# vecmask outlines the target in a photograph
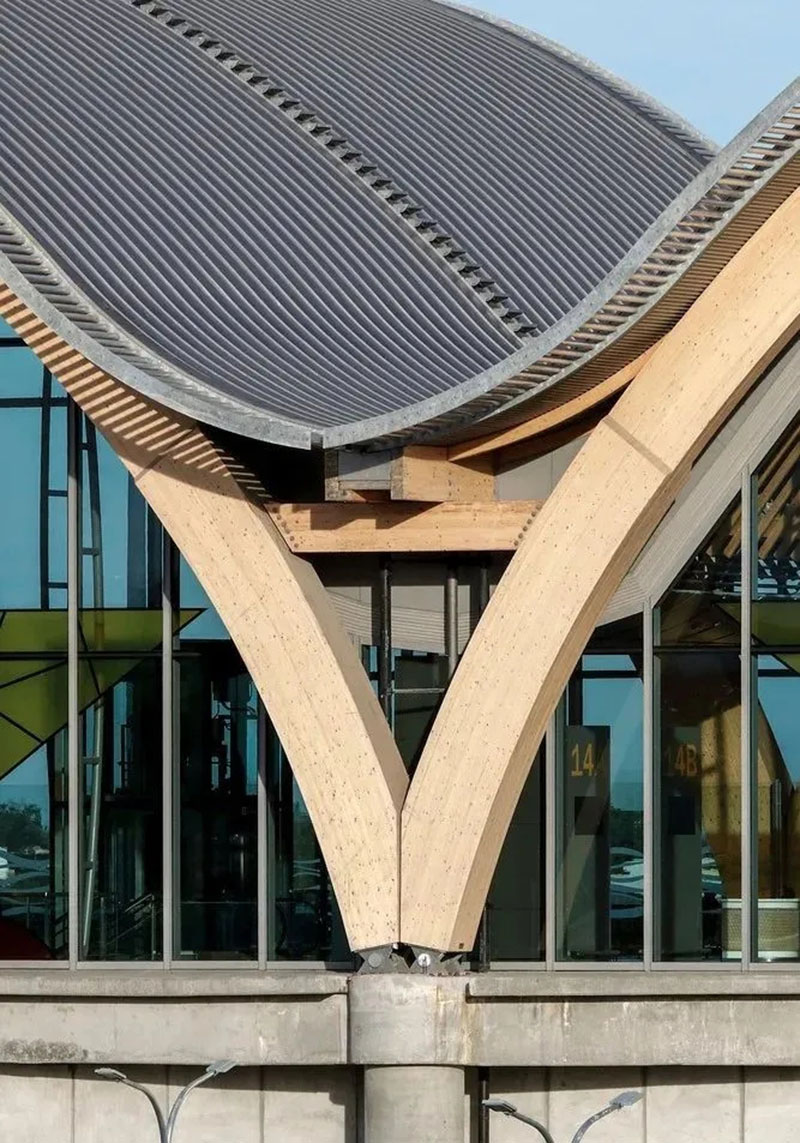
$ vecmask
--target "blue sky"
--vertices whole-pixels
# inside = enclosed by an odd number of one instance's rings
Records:
[[[474,6],[534,30],[586,56],[649,93],[685,117],[720,145],[726,143],[800,72],[800,11],[797,0],[708,0],[648,0],[477,0]]]

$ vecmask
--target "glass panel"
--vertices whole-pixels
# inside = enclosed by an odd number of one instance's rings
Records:
[[[0,346],[0,481],[6,493],[0,501],[0,960],[57,959],[67,957],[67,779],[66,462],[66,395],[28,349]],[[2,325],[0,339],[14,333]]]
[[[24,347],[0,346],[3,357],[0,363],[0,372],[3,376],[2,391],[0,395],[5,404],[10,398],[26,398],[35,400],[41,398],[43,389],[43,375],[47,372],[40,361],[32,351]]]
[[[657,840],[659,856],[660,934],[660,958],[668,961],[735,960],[741,957],[741,762],[740,656],[732,651],[667,653],[657,655],[655,677],[657,772]]]
[[[544,828],[545,780],[544,748],[535,758],[518,803],[498,861],[488,899],[487,917],[489,954],[492,961],[543,960],[545,950],[545,881]]]
[[[161,660],[160,656],[136,661],[105,658],[80,662],[81,715],[80,722],[80,755],[83,768],[80,933],[82,959],[119,960],[158,960],[162,950],[162,839]]]
[[[17,336],[14,330],[4,319],[0,318],[0,341],[14,338]]]
[[[192,647],[192,655],[181,651],[178,664],[180,715],[176,749],[179,805],[179,885],[176,924],[176,957],[223,960],[257,958],[257,848],[258,716],[256,692],[231,642],[184,640],[180,647]]]
[[[800,599],[800,438],[800,423],[789,430],[760,468],[757,483],[757,498],[758,554],[754,578],[753,635],[757,642],[768,645],[800,645],[800,607],[794,606]]]
[[[400,753],[411,773],[416,766],[447,682],[448,674],[447,661],[444,656],[431,653],[396,650],[393,654],[394,676],[394,735]]]
[[[81,418],[81,611],[80,620],[83,645],[91,651],[122,652],[151,651],[161,644],[162,530],[156,518],[135,486],[130,475],[104,439],[85,418]]]
[[[585,654],[569,684],[562,704],[558,756],[558,957],[564,960],[620,960],[641,958],[643,942],[643,701],[641,631],[639,623],[634,637],[640,646],[626,653],[612,651],[613,642],[630,643],[630,632],[623,629],[617,641],[604,632],[605,651]]]
[[[755,773],[757,828],[757,873],[758,897],[756,946],[759,959],[766,961],[800,960],[800,745],[800,725],[796,716],[800,703],[800,653],[756,656],[756,695],[753,769]]]
[[[186,625],[182,627],[181,638],[191,640],[228,640],[229,636],[225,627],[202,587],[185,559],[181,555],[179,563],[179,589],[183,620]]]
[[[310,818],[285,754],[273,729],[268,725],[267,754],[268,840],[268,960],[307,960],[346,963],[352,958],[328,874]]]
[[[67,751],[66,744],[67,696],[66,663],[62,660],[0,660],[0,960],[62,959],[67,957]]]
[[[739,496],[663,598],[656,612],[655,644],[663,646],[686,643],[740,645],[741,587],[741,503]]]

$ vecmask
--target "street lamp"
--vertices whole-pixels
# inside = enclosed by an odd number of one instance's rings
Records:
[[[572,1143],[579,1143],[592,1125],[613,1112],[633,1105],[643,1097],[640,1091],[626,1091],[616,1096],[609,1101],[608,1105],[587,1119],[578,1129],[572,1139]],[[489,1110],[514,1118],[537,1129],[547,1143],[554,1143],[553,1138],[547,1129],[538,1121],[519,1112],[513,1104],[503,1100],[490,1098],[482,1101],[483,1105]]]
[[[144,1085],[130,1079],[122,1072],[117,1069],[105,1067],[95,1069],[95,1074],[106,1080],[120,1083],[142,1092],[150,1102],[157,1120],[160,1143],[172,1143],[175,1126],[180,1109],[191,1091],[210,1079],[227,1072],[236,1066],[234,1061],[222,1060],[210,1063],[202,1074],[183,1087],[178,1094],[166,1119],[153,1092]]]
[[[553,1138],[545,1126],[534,1119],[519,1112],[515,1106],[509,1102],[499,1099],[489,1098],[482,1101],[483,1105],[490,1111],[495,1111],[499,1113],[516,1119],[537,1129],[547,1143],[554,1143]]]

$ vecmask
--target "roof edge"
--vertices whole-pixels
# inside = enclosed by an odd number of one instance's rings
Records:
[[[106,314],[77,286],[24,227],[0,203],[0,279],[56,334],[100,369],[144,395],[175,411],[218,428],[268,442],[306,450],[319,443],[320,433],[315,427],[279,418],[220,394],[211,386],[177,368],[131,335],[117,321]]]
[[[771,166],[765,169],[749,191],[733,198],[729,187],[719,188],[720,196],[730,200],[729,208],[711,228],[689,258],[685,257],[657,291],[652,289],[632,319],[621,322],[611,334],[579,350],[569,348],[570,363],[543,382],[524,380],[525,371],[578,336],[582,328],[630,282],[646,261],[705,197],[716,191],[720,182],[763,136],[773,131],[776,123],[800,105],[800,77],[777,96],[675,198],[609,274],[578,305],[538,338],[487,370],[438,395],[380,416],[326,429],[323,433],[324,446],[334,448],[368,444],[372,447],[387,447],[409,440],[430,439],[480,422],[485,432],[493,417],[543,392],[617,340],[648,309],[679,282],[688,268],[752,196],[763,189],[788,160],[800,151],[800,136]],[[486,397],[495,394],[495,408],[486,411]],[[479,411],[473,414],[470,404],[481,402]]]
[[[548,51],[553,55],[574,65],[628,100],[640,111],[667,129],[673,136],[696,150],[703,157],[710,159],[721,149],[717,143],[699,131],[697,127],[671,108],[654,97],[648,92],[600,65],[596,61],[528,28],[473,6],[461,3],[457,0],[431,0],[436,4],[466,13],[476,19],[499,27]]]

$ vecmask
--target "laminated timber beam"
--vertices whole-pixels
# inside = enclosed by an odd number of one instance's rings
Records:
[[[391,499],[400,501],[461,502],[482,500],[489,501],[494,498],[494,476],[491,457],[481,457],[461,463],[452,463],[447,447],[425,446],[406,446],[391,465]]]
[[[541,505],[538,501],[513,500],[465,503],[411,504],[393,502],[357,503],[269,504],[264,507],[293,552],[301,554],[339,553],[434,553],[512,551],[518,546]]]
[[[592,433],[531,526],[485,610],[447,692],[428,739],[402,814],[401,938],[410,944],[442,950],[470,949],[499,853],[523,784],[550,717],[576,663],[614,591],[687,478],[692,464],[744,395],[800,327],[800,190],[796,190],[743,246],[661,343],[610,413]]]
[[[603,402],[620,394],[633,380],[655,351],[657,345],[653,345],[635,359],[607,378],[588,390],[554,408],[507,428],[498,430],[479,438],[450,446],[448,450],[448,458],[451,463],[462,463],[475,460],[548,434],[587,414]]]
[[[332,879],[351,947],[363,949],[396,941],[398,929],[398,818],[407,783],[405,767],[362,665],[311,565],[290,552],[283,537],[256,498],[260,488],[217,448],[198,425],[140,396],[94,366],[54,333],[0,284],[0,314],[37,354],[108,441],[131,474],[137,486],[196,573],[242,656],[282,741],[315,828]]]

